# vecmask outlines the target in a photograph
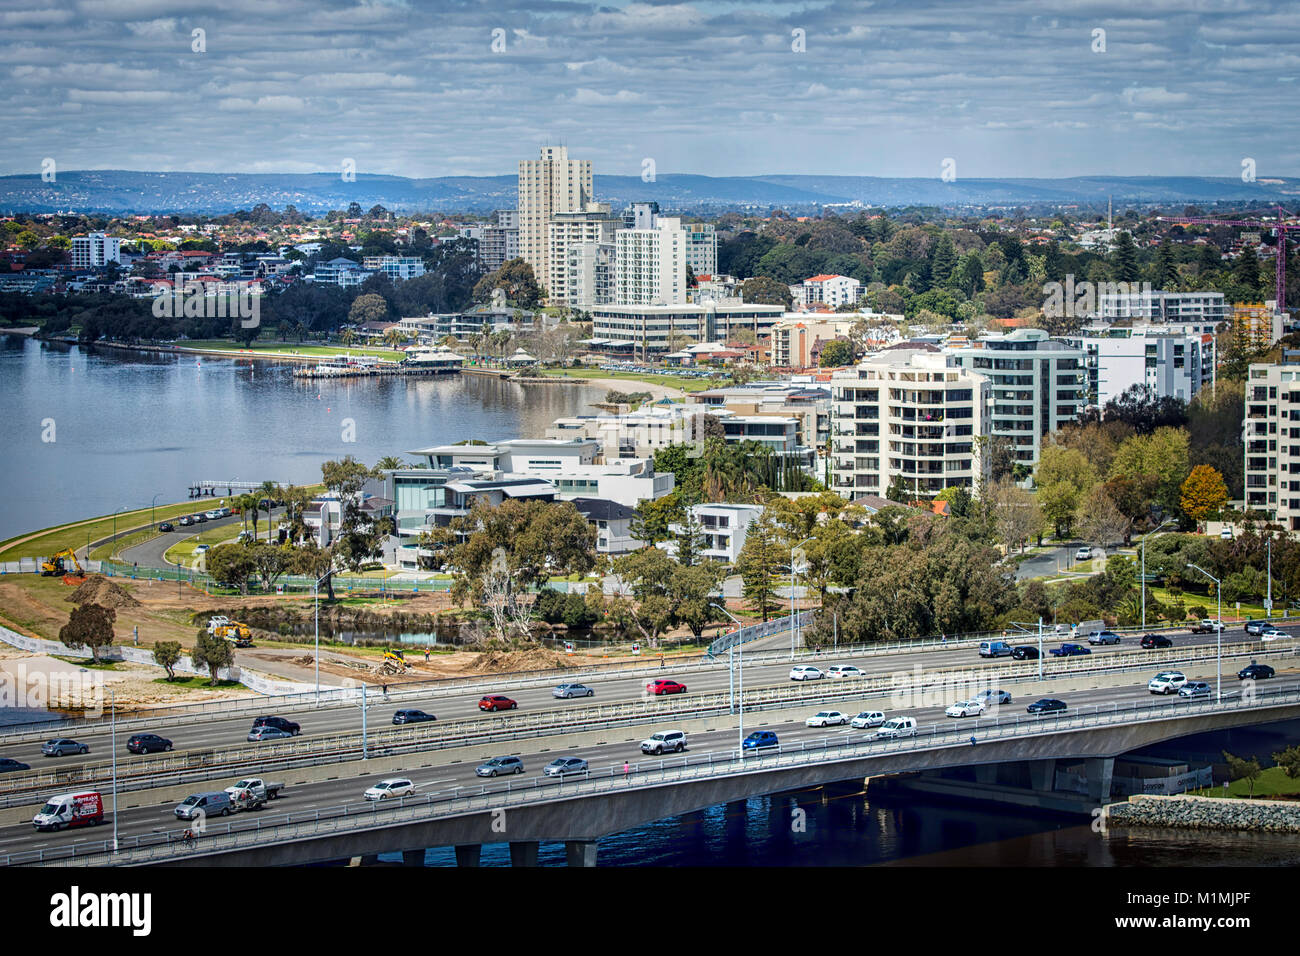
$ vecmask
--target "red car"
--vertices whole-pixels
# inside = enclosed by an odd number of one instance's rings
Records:
[[[479,700],[478,706],[481,711],[496,711],[514,709],[518,706],[516,701],[510,698],[500,695],[486,695]]]
[[[656,696],[671,694],[684,693],[687,689],[686,685],[680,683],[674,680],[666,679],[659,679],[652,682],[647,685],[647,691]]]

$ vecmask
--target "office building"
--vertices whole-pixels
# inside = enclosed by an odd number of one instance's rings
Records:
[[[592,309],[593,339],[608,343],[623,343],[626,347],[625,354],[645,360],[659,357],[692,343],[728,340],[743,330],[753,333],[757,340],[769,335],[773,325],[786,314],[780,305],[706,302],[702,304],[656,305],[606,305]]]

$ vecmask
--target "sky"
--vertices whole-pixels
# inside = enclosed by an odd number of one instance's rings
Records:
[[[1257,177],[1300,174],[1300,138],[1287,134],[1300,73],[1300,5],[1294,0],[1046,0],[823,2],[723,0],[594,4],[567,0],[223,0],[218,4],[147,0],[0,0],[0,174],[39,173],[48,157],[58,168],[262,172],[337,171],[350,158],[358,172],[413,176],[512,174],[545,143],[566,144],[572,157],[592,160],[596,174],[641,175],[649,159],[656,173],[724,175],[804,174],[885,176],[1048,177],[1097,174],[1241,176],[1243,161],[1254,160]]]

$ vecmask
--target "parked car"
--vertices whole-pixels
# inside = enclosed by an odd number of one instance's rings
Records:
[[[670,679],[657,679],[646,685],[647,692],[657,696],[685,693],[687,689],[686,685]]]
[[[363,797],[367,800],[381,800],[413,794],[415,788],[413,782],[407,778],[387,778],[364,790]]]
[[[415,709],[400,709],[395,712],[392,721],[394,725],[413,723],[435,721],[436,717],[421,710]]]
[[[1052,656],[1059,657],[1067,657],[1087,655],[1091,653],[1090,649],[1081,645],[1070,643],[1063,643],[1060,647],[1051,649],[1049,652]]]
[[[1237,673],[1238,678],[1242,680],[1250,679],[1255,680],[1271,678],[1275,676],[1275,670],[1269,665],[1255,663],[1251,663]]]
[[[1121,643],[1121,637],[1117,633],[1110,631],[1091,632],[1087,638],[1089,645],[1117,645]]]
[[[197,513],[192,516],[195,523],[205,523],[209,520],[205,513]]]
[[[170,533],[175,531],[175,526],[169,522],[163,522],[158,527],[158,531],[161,533]]]
[[[173,749],[172,741],[152,733],[142,733],[133,735],[129,738],[126,746],[128,751],[135,754],[145,754],[153,752],[169,751]]]
[[[180,517],[177,523],[181,526],[190,526],[196,523],[192,515],[186,515]]]
[[[289,735],[298,735],[301,729],[299,724],[278,716],[260,716],[254,719],[252,727],[255,729],[261,727],[272,727],[284,731]]]
[[[790,670],[789,679],[799,681],[823,679],[825,675],[819,668],[809,665],[797,665]]]
[[[1004,641],[986,641],[980,643],[978,652],[980,657],[993,658],[1001,656],[1009,656],[1013,654],[1013,647]]]
[[[572,757],[559,757],[544,767],[543,774],[547,776],[564,776],[572,774],[588,774],[588,763],[585,759]]]
[[[906,716],[891,718],[883,723],[875,733],[868,736],[867,740],[876,739],[891,739],[910,736],[915,736],[917,727],[915,718]]]
[[[1170,671],[1162,671],[1149,680],[1147,687],[1148,691],[1152,693],[1166,695],[1175,693],[1187,683],[1187,678],[1180,671],[1172,670]]]
[[[552,693],[555,698],[570,699],[574,697],[590,697],[594,695],[594,690],[580,683],[567,683],[556,686]]]
[[[22,771],[31,769],[29,765],[11,758],[0,758],[0,773]]]
[[[246,739],[250,742],[257,742],[271,740],[286,739],[290,739],[293,735],[287,731],[271,726],[255,726],[249,732]]]
[[[987,706],[991,704],[997,705],[1008,704],[1012,703],[1012,695],[1008,692],[1000,690],[987,689],[975,695],[975,699],[980,700]]]
[[[1233,540],[1233,530],[1229,527],[1224,527],[1220,532],[1220,538],[1223,540]]]
[[[219,509],[219,513],[221,517],[227,517],[232,515],[234,513],[230,507],[223,507]]]
[[[46,742],[41,749],[42,754],[46,756],[63,756],[70,753],[77,754],[89,754],[89,746],[68,738],[57,738]]]
[[[482,777],[495,777],[499,775],[524,773],[524,766],[522,760],[516,756],[504,756],[492,758],[475,768],[476,775]]]
[[[482,711],[496,712],[496,711],[517,709],[518,705],[516,701],[508,697],[501,695],[485,695],[478,703],[478,708]]]
[[[779,741],[776,733],[772,731],[760,731],[753,732],[746,737],[742,743],[742,749],[746,750],[771,748],[779,746]]]
[[[1265,628],[1272,626],[1270,622],[1261,619],[1257,620],[1254,619],[1246,621],[1245,628],[1246,633],[1253,635],[1258,635],[1263,632]]]
[[[824,727],[834,725],[843,725],[849,722],[849,718],[841,712],[834,710],[824,710],[808,718],[805,722],[806,726],[811,727]]]
[[[217,520],[224,516],[219,509],[213,509],[204,513],[206,518],[210,520]]]
[[[1225,626],[1222,622],[1211,619],[1202,619],[1191,628],[1191,633],[1214,633],[1224,630]]]
[[[1037,660],[1040,656],[1038,649],[1036,647],[1028,645],[1023,645],[1013,648],[1011,656],[1016,660]]]
[[[664,732],[657,732],[641,742],[640,747],[641,753],[660,755],[666,751],[681,752],[687,748],[687,737],[685,733],[679,730],[673,730]]]
[[[1212,687],[1206,682],[1198,681],[1189,681],[1180,688],[1177,693],[1180,698],[1187,698],[1209,696]]]
[[[194,552],[195,555],[203,554],[207,553],[210,549],[210,545],[206,544],[200,544],[195,547]]]
[[[1058,699],[1043,698],[1028,705],[1026,709],[1028,713],[1033,714],[1057,712],[1068,710],[1065,702]]]
[[[885,721],[886,717],[884,713],[880,711],[863,711],[850,720],[850,725],[854,728],[863,729],[882,725]]]
[[[864,677],[865,673],[861,669],[854,665],[833,665],[828,669],[828,673],[831,678],[860,677]]]
[[[220,816],[229,816],[232,812],[232,803],[230,795],[224,791],[214,791],[194,794],[188,797],[173,809],[176,818],[188,820],[193,819],[201,814],[205,817]]]
[[[1172,640],[1162,635],[1154,634],[1145,634],[1140,641],[1140,646],[1144,649],[1166,648],[1174,646]]]
[[[982,714],[984,709],[984,705],[983,701],[975,699],[956,702],[945,709],[945,716],[963,718],[969,716],[978,716]]]
[[[1075,561],[1090,560],[1092,556],[1091,548],[1087,547],[1080,547],[1075,554]]]

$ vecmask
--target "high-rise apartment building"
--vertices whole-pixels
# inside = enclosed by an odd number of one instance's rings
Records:
[[[555,213],[548,225],[548,260],[550,264],[550,273],[544,281],[553,305],[567,300],[569,262],[568,251],[572,246],[590,243],[599,244],[612,244],[616,233],[622,224],[622,218],[612,214],[608,203],[590,203],[581,211]]]
[[[567,267],[563,292],[564,301],[572,308],[589,311],[596,307],[613,303],[615,294],[615,245],[611,242],[579,242],[568,245],[566,252]]]
[[[71,241],[71,259],[74,268],[96,268],[104,266],[110,261],[120,263],[120,239],[108,236],[100,232],[95,232],[83,237],[74,237]]]
[[[619,230],[615,235],[616,251],[616,304],[636,306],[679,305],[686,303],[686,233],[679,218],[659,218],[654,229]]]
[[[588,160],[569,160],[566,146],[548,146],[541,148],[539,160],[520,161],[518,173],[518,219],[520,254],[532,267],[539,283],[545,283],[550,275],[549,252],[549,224],[557,214],[584,211],[592,199],[592,163]]]
[[[717,270],[717,237],[715,227],[708,223],[692,223],[684,226],[686,237],[686,260],[693,276],[712,276]]]
[[[1079,333],[1062,337],[1062,341],[1082,351],[1088,403],[1101,408],[1134,385],[1143,385],[1156,397],[1172,397],[1190,401],[1203,387],[1213,382],[1217,355],[1216,337],[1211,333],[1175,331],[1168,326],[1140,324],[1132,326],[1113,326],[1103,329],[1084,329]]]
[[[1300,531],[1300,364],[1250,364],[1245,389],[1243,440],[1244,444],[1245,504],[1248,509],[1262,512],[1292,532]]]

